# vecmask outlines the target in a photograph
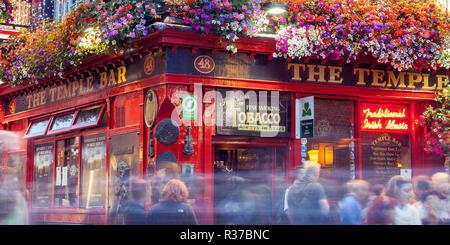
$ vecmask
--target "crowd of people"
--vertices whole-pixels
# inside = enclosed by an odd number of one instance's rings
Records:
[[[318,224],[330,224],[330,217],[338,217],[334,224],[349,225],[450,225],[450,189],[449,174],[441,171],[430,176],[416,176],[412,179],[399,175],[391,177],[385,186],[379,184],[371,186],[369,182],[359,179],[346,182],[347,192],[337,205],[336,210],[331,210],[323,187],[318,181],[320,173],[320,166],[317,162],[307,161],[302,168],[296,169],[296,180],[285,192],[284,212],[289,224],[313,225]]]
[[[321,166],[317,162],[307,161],[301,166],[293,170],[295,179],[293,183],[281,192],[279,208],[272,206],[271,190],[263,185],[237,185],[226,192],[234,198],[227,199],[221,210],[219,205],[215,211],[222,212],[223,224],[245,224],[249,225],[268,224],[295,225],[450,225],[450,185],[448,173],[438,172],[430,176],[416,176],[412,179],[399,175],[394,176],[384,185],[376,184],[372,185],[367,181],[361,179],[351,180],[346,183],[346,194],[336,202],[331,203],[323,186],[319,181]],[[186,183],[180,175],[178,163],[164,162],[157,169],[155,175],[147,179],[134,178],[130,179],[128,198],[120,210],[121,222],[114,224],[135,225],[195,225],[199,224],[197,217],[206,211],[193,206],[199,184]],[[19,195],[19,190],[14,188],[0,188],[0,195],[1,202],[0,211],[0,224],[28,224],[27,206],[23,195]]]
[[[262,224],[301,225],[425,225],[450,225],[450,189],[449,174],[442,172],[435,173],[431,176],[416,176],[412,179],[399,175],[393,176],[385,185],[377,184],[372,185],[367,181],[361,179],[351,180],[346,183],[346,194],[334,205],[330,204],[323,186],[319,181],[321,165],[312,161],[306,161],[302,166],[294,169],[295,180],[284,192],[281,211],[273,216],[279,217],[271,220],[273,208],[264,215],[269,217],[265,222],[261,218],[264,214],[256,218],[249,218],[250,214],[255,212],[248,203],[252,200],[241,200],[243,195],[251,199],[258,195],[257,186],[251,189],[251,196],[240,193],[249,192],[242,188],[236,188],[241,195],[233,202],[228,200],[221,211],[234,215],[224,224]],[[132,208],[127,210],[126,224],[184,224],[189,225],[198,224],[195,211],[187,201],[189,194],[188,189],[181,179],[176,178],[175,171],[166,170],[156,175],[158,182],[152,181],[152,204],[146,209],[142,203],[138,209],[134,201],[130,201]],[[141,198],[138,193],[142,193],[142,187],[135,187],[139,184],[144,187],[145,183],[139,180],[132,185],[132,198],[137,201]],[[262,194],[255,202],[263,203]],[[241,212],[237,212],[236,205],[241,205]]]

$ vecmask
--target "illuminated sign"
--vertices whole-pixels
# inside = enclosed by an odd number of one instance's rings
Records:
[[[381,132],[386,131],[409,132],[410,126],[409,111],[407,106],[401,105],[394,105],[372,104],[362,103],[360,109],[361,121],[361,131],[376,131]]]
[[[236,135],[247,136],[270,137],[291,137],[290,126],[291,123],[290,116],[291,109],[290,104],[290,94],[286,93],[281,93],[274,91],[262,91],[217,89],[216,98],[217,98],[216,131],[217,135]]]

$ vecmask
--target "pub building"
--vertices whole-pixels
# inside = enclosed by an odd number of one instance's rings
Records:
[[[321,179],[331,203],[340,197],[342,184],[351,179],[365,179],[372,183],[384,183],[389,177],[399,174],[411,177],[445,169],[444,158],[424,151],[425,128],[417,126],[414,122],[435,97],[435,91],[443,89],[449,71],[425,72],[398,71],[377,63],[375,59],[360,57],[356,62],[348,63],[311,57],[300,60],[273,58],[276,40],[267,36],[239,39],[236,44],[238,52],[234,54],[226,51],[226,44],[216,35],[201,36],[186,26],[155,23],[156,31],[137,41],[142,48],[132,54],[118,57],[98,56],[90,58],[77,68],[66,73],[63,79],[46,80],[36,85],[18,86],[0,85],[0,129],[14,132],[22,139],[18,149],[2,154],[2,177],[8,175],[8,166],[16,168],[29,204],[31,224],[55,223],[110,224],[129,186],[126,181],[128,175],[141,178],[153,176],[160,161],[173,161],[178,163],[183,178],[188,184],[200,224],[221,224],[220,211],[224,196],[233,190],[224,175],[246,178],[249,182],[266,184],[271,192],[269,208],[275,213],[285,189],[293,180],[292,169],[306,160],[315,160],[322,165]]]

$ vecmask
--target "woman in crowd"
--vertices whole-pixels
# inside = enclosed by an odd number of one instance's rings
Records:
[[[388,182],[386,186],[386,196],[397,199],[398,205],[394,207],[395,212],[395,216],[394,225],[421,225],[421,222],[418,210],[414,206],[410,204],[411,200],[413,197],[412,184],[410,179],[400,175],[396,175],[391,178]]]
[[[395,208],[398,203],[394,198],[388,197],[384,195],[379,195],[374,199],[370,202],[366,210],[364,224],[369,225],[393,225],[395,220]]]
[[[158,203],[152,206],[147,217],[147,224],[152,225],[197,225],[198,223],[194,212],[191,206],[186,203],[189,193],[185,184],[180,180],[176,179],[172,179],[166,183],[161,192],[161,197]]]

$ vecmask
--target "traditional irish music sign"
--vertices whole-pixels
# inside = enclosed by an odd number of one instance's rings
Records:
[[[383,132],[403,132],[408,133],[410,129],[410,117],[409,110],[408,106],[402,105],[376,104],[362,103],[360,107],[360,123],[362,131]]]

